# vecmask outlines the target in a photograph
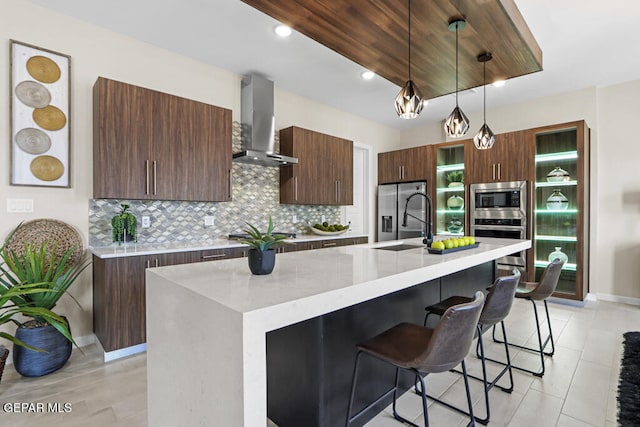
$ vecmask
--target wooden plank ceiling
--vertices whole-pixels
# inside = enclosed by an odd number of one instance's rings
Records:
[[[483,85],[482,64],[477,61],[477,56],[484,52],[491,52],[494,59],[487,64],[487,81],[512,78],[542,70],[542,52],[513,0],[413,0],[411,4],[411,62],[412,78],[427,99],[455,92],[455,33],[448,30],[449,21],[456,18],[465,18],[466,26],[459,34],[459,89],[463,90]],[[398,85],[403,86],[408,77],[408,1],[395,0],[242,0],[242,1]]]

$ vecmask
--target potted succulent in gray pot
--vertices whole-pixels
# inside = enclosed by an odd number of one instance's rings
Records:
[[[89,266],[90,262],[82,259],[72,262],[71,257],[76,247],[72,247],[60,254],[56,251],[57,245],[47,242],[38,245],[25,243],[24,252],[7,248],[14,231],[7,239],[0,252],[0,293],[7,296],[12,308],[8,314],[20,313],[32,318],[22,323],[12,320],[19,325],[13,340],[3,335],[14,343],[13,360],[15,369],[23,376],[41,376],[56,371],[64,365],[70,356],[73,340],[67,319],[51,311],[60,299],[83,271]],[[30,292],[20,292],[25,286]]]
[[[286,236],[279,234],[273,234],[273,224],[272,219],[270,216],[267,231],[264,233],[260,232],[255,226],[247,223],[248,228],[243,230],[251,237],[247,239],[240,239],[241,242],[250,246],[251,248],[248,252],[248,261],[250,270],[255,275],[262,275],[269,274],[273,271],[275,264],[276,247],[285,243]]]

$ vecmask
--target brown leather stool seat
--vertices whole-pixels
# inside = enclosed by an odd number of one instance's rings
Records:
[[[555,347],[547,302],[547,298],[551,296],[556,289],[564,262],[560,259],[556,259],[547,265],[540,278],[540,282],[521,282],[521,286],[517,287],[515,297],[529,300],[533,304],[534,315],[536,324],[538,343],[538,348],[533,348],[509,343],[508,345],[538,353],[541,360],[541,368],[536,371],[513,365],[513,368],[527,372],[540,377],[544,376],[545,370],[545,362],[544,355],[552,357],[555,351]],[[543,301],[546,314],[547,325],[549,330],[548,336],[543,340],[541,336],[541,332],[537,308],[536,301]],[[493,330],[493,339],[495,342],[504,343],[495,337],[495,327]],[[551,351],[546,353],[545,349],[550,341],[551,345]]]
[[[520,278],[520,274],[518,271],[515,275],[498,277],[489,289],[477,326],[478,337],[476,353],[481,360],[483,374],[482,378],[467,375],[472,378],[483,381],[486,412],[486,417],[482,419],[476,416],[475,420],[485,425],[489,422],[490,416],[489,391],[495,386],[508,393],[513,392],[513,377],[509,349],[507,342],[504,320],[509,314]],[[493,380],[488,381],[487,376],[485,355],[482,335],[484,327],[494,326],[500,322],[503,331],[505,352],[507,361],[504,368]],[[426,327],[429,314],[443,315],[450,306],[467,303],[473,298],[462,296],[452,296],[438,303],[425,307],[426,313],[424,323]],[[503,375],[508,372],[510,381],[509,387],[502,387],[496,385]],[[459,412],[469,415],[466,411],[427,395],[427,396]]]
[[[422,402],[425,427],[429,425],[424,380],[421,374],[445,372],[461,363],[464,377],[471,424],[475,425],[467,375],[464,359],[470,348],[474,333],[484,302],[484,295],[478,291],[471,302],[453,306],[446,310],[437,326],[432,328],[406,323],[401,323],[362,343],[357,345],[358,351],[356,357],[346,423],[347,427],[372,407],[393,394],[393,417],[409,425],[417,427],[417,425],[399,415],[396,410],[400,368],[417,376],[422,386]],[[395,386],[351,417],[351,415],[357,382],[357,376],[360,357],[365,354],[395,366]]]

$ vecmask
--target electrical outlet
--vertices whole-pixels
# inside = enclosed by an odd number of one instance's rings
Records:
[[[148,216],[142,216],[142,228],[149,228],[150,226],[150,217]]]
[[[292,218],[292,221],[294,224],[298,222],[297,219],[297,215],[294,214]]]
[[[213,226],[215,222],[215,217],[212,215],[206,215],[204,218],[204,225],[207,226]]]

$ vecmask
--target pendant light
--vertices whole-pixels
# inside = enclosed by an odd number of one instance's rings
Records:
[[[423,108],[423,101],[422,96],[418,88],[413,82],[411,78],[411,0],[408,0],[408,66],[409,79],[398,94],[395,100],[395,108],[398,115],[404,119],[412,119],[417,117]]]
[[[492,59],[492,54],[488,52],[485,53],[481,54],[477,57],[478,61],[483,63],[483,102],[484,106],[483,109],[484,113],[483,125],[473,139],[476,149],[489,149],[495,144],[495,136],[486,123],[486,63]]]
[[[444,127],[448,136],[453,137],[460,137],[466,134],[469,128],[469,121],[467,117],[458,106],[458,32],[464,28],[466,24],[466,21],[462,19],[455,19],[450,22],[448,27],[449,31],[456,31],[456,94],[455,92],[456,100],[456,106],[445,122]]]

